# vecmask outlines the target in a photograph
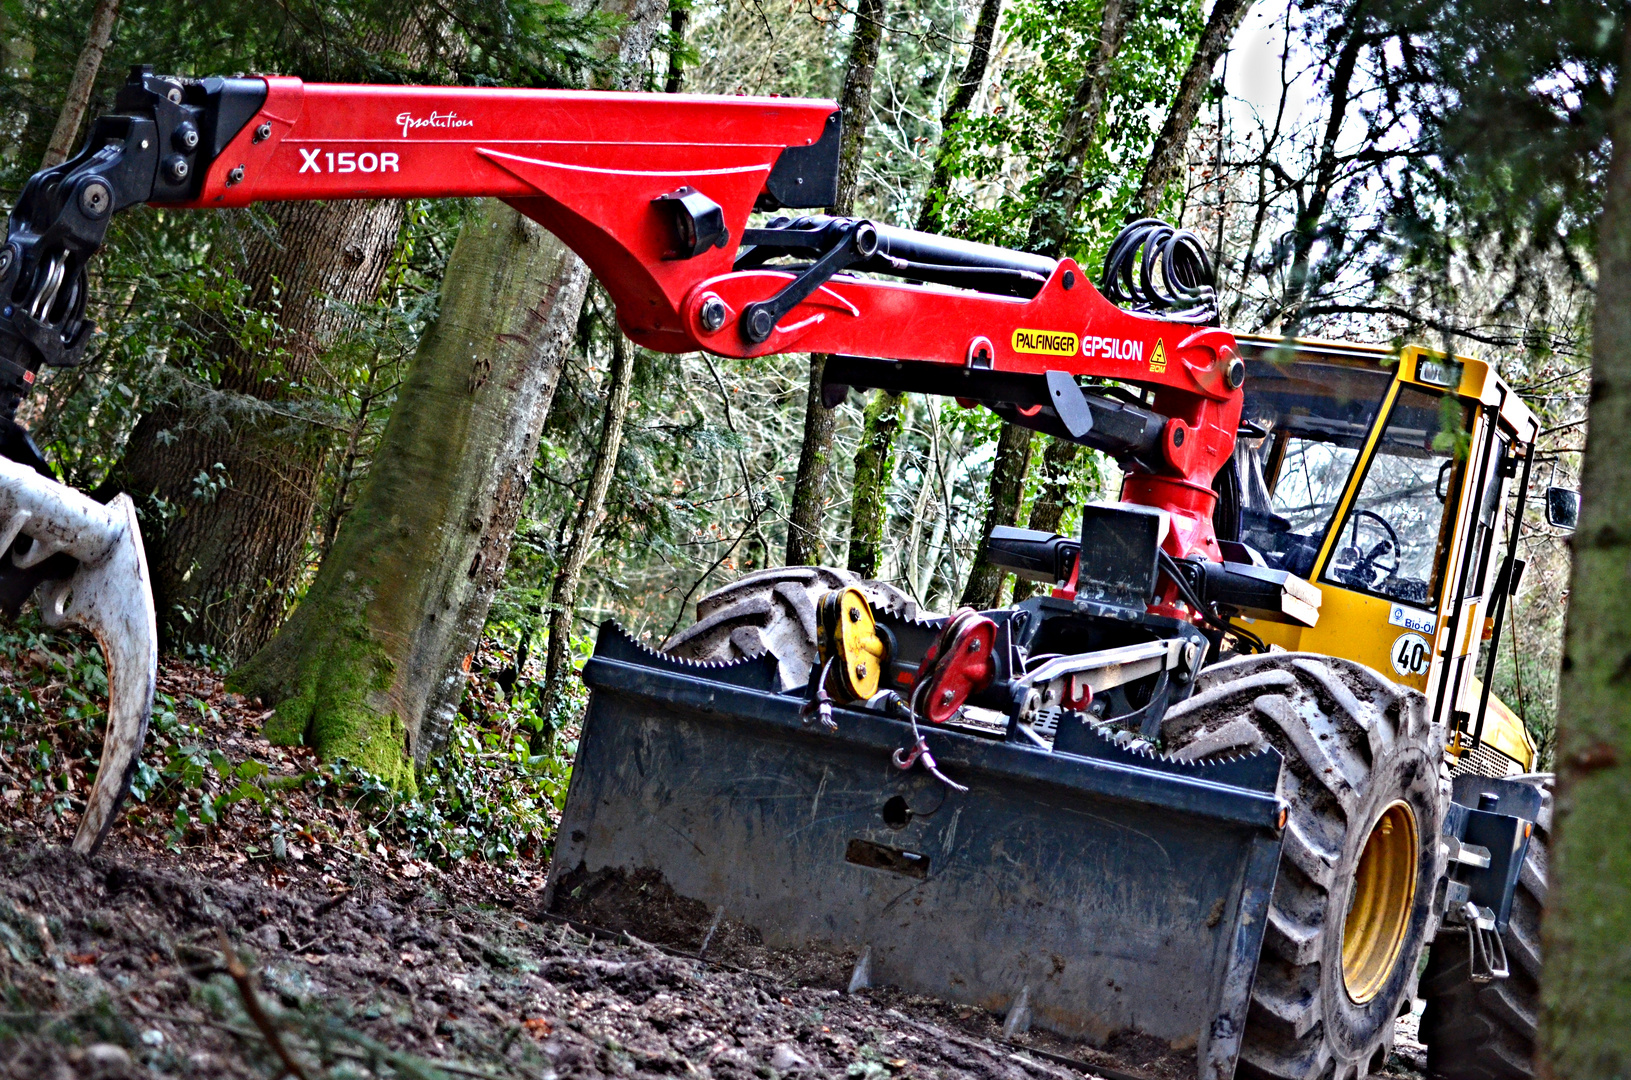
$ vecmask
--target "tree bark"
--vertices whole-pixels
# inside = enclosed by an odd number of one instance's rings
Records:
[[[664,89],[665,93],[679,93],[683,85],[683,69],[686,49],[685,36],[691,10],[690,0],[671,0],[669,14],[670,24],[668,46],[668,64]]]
[[[1137,0],[1105,0],[1098,45],[1062,121],[1054,154],[1047,171],[1042,200],[1033,218],[1026,247],[1033,252],[1058,258],[1063,249],[1083,193],[1083,165],[1095,137],[1108,92],[1115,57],[1137,12]]]
[[[120,480],[131,491],[161,497],[178,511],[178,517],[148,529],[147,550],[167,646],[205,645],[234,660],[247,656],[268,642],[284,615],[302,566],[331,433],[280,414],[277,407],[333,385],[321,358],[347,318],[332,302],[363,306],[375,298],[389,266],[404,217],[404,204],[398,201],[284,204],[269,207],[277,234],[252,238],[241,279],[248,288],[247,306],[279,324],[275,341],[245,343],[224,332],[214,345],[223,368],[218,390],[244,398],[223,417],[218,402],[161,404],[141,417],[126,447]],[[195,482],[202,475],[227,485],[218,492]],[[259,412],[251,402],[265,402],[273,408]]]
[[[823,561],[823,521],[837,411],[827,408],[822,399],[822,378],[826,357],[818,353],[811,357],[803,438],[789,514],[786,565],[810,565]],[[860,0],[840,102],[844,123],[840,147],[837,192],[831,214],[845,216],[853,212],[862,151],[869,119],[871,96],[883,31],[884,0]]]
[[[314,745],[326,759],[344,756],[405,787],[445,728],[462,691],[473,641],[499,579],[537,442],[588,283],[587,269],[559,240],[503,202],[484,200],[460,233],[446,271],[440,312],[410,365],[356,506],[346,518],[307,596],[273,641],[231,676],[232,685],[277,707],[265,730],[274,743]]]
[[[983,609],[996,608],[1006,571],[987,562],[986,555],[989,536],[997,526],[1012,525],[1017,521],[1030,455],[1033,430],[1003,423],[988,488],[988,503],[974,560],[960,601],[962,605]]]
[[[876,391],[864,414],[861,440],[855,458],[854,488],[851,507],[849,569],[868,579],[876,575],[883,532],[887,524],[887,495],[904,396],[887,391]],[[943,207],[951,182],[952,153],[947,134],[970,108],[988,67],[991,43],[1000,17],[1002,0],[983,0],[973,31],[970,51],[956,88],[940,119],[942,137],[936,153],[934,168],[920,208],[917,230],[938,233],[943,227]]]
[[[66,160],[85,114],[93,87],[119,15],[122,0],[99,0],[93,11],[86,42],[77,60],[60,113],[41,163],[41,168],[50,168]]]
[[[1570,600],[1558,700],[1558,775],[1543,951],[1541,1075],[1579,1080],[1625,1076],[1631,1069],[1631,964],[1627,964],[1627,943],[1631,941],[1631,832],[1624,826],[1631,813],[1631,627],[1631,541],[1631,93],[1621,81],[1611,128],[1613,149],[1600,224],[1591,390],[1581,486],[1581,518],[1573,543]],[[1631,30],[1627,30],[1621,72],[1631,69]]]
[[[476,642],[503,573],[541,433],[587,288],[588,270],[565,245],[520,212],[528,207],[483,200],[460,234],[445,274],[440,314],[411,363],[356,507],[347,517],[305,600],[270,644],[232,675],[233,686],[277,705],[265,731],[277,743],[307,742],[328,760],[343,755],[405,788],[413,784],[413,771],[444,740],[463,692]],[[602,9],[626,18],[616,46],[626,69],[641,67],[666,19],[663,0],[628,0]]]
[[[578,586],[604,512],[605,502],[618,460],[637,351],[619,333],[614,337],[612,366],[608,376],[603,422],[588,488],[577,513],[564,557],[552,585],[544,693],[544,715],[549,717],[566,674],[571,625]]]
[[[1026,245],[1029,251],[1056,257],[1062,253],[1083,193],[1083,167],[1103,112],[1116,56],[1137,11],[1137,0],[1106,0],[1102,15],[1098,48],[1089,63],[1062,122],[1054,155],[1048,167],[1044,197],[1033,216]],[[1033,432],[1004,422],[988,495],[987,511],[975,558],[964,592],[964,603],[994,607],[1005,573],[985,561],[987,538],[994,527],[1015,524],[1020,509]]]
[[[1242,21],[1251,8],[1254,0],[1217,0],[1199,38],[1191,61],[1182,78],[1162,129],[1155,142],[1140,184],[1137,202],[1144,215],[1153,216],[1158,212],[1164,192],[1180,172],[1188,139],[1205,90],[1218,62],[1227,50]]]
[[[868,403],[863,415],[863,434],[855,458],[855,469],[852,496],[848,569],[867,579],[876,577],[884,528],[888,519],[888,494],[893,471],[894,445],[901,423],[904,395],[878,390]]]
[[[990,49],[1001,11],[1002,0],[983,0],[973,31],[969,55],[959,78],[957,88],[940,117],[941,140],[937,148],[933,171],[920,210],[916,229],[926,232],[939,232],[944,228],[943,211],[945,199],[950,187],[952,159],[951,146],[946,136],[968,111],[981,86],[989,63]]]

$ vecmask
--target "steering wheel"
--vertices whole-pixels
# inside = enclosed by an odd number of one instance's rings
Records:
[[[1371,510],[1358,509],[1351,516],[1351,547],[1344,550],[1343,554],[1351,553],[1354,560],[1348,567],[1335,567],[1337,573],[1346,583],[1363,588],[1373,588],[1378,581],[1384,581],[1398,572],[1400,564],[1401,545],[1397,533],[1386,519]],[[1360,545],[1361,520],[1373,521],[1386,536],[1367,551]],[[1391,565],[1380,565],[1378,561],[1392,555]]]

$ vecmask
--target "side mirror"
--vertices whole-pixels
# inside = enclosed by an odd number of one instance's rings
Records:
[[[1580,500],[1579,493],[1574,490],[1553,486],[1546,489],[1546,508],[1545,517],[1548,524],[1554,527],[1570,531],[1575,529],[1578,521]]]

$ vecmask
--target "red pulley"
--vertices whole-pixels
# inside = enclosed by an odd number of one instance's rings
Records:
[[[997,628],[992,620],[980,615],[971,608],[963,608],[953,615],[925,657],[912,702],[932,721],[940,724],[950,719],[972,694],[990,685],[995,675],[993,652]]]

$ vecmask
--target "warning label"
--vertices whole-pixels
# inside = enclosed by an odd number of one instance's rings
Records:
[[[1021,353],[1066,356],[1074,355],[1078,347],[1078,337],[1073,333],[1020,328],[1014,330],[1011,343],[1014,351]]]
[[[1149,370],[1153,373],[1165,372],[1167,366],[1167,358],[1164,347],[1164,343],[1159,338],[1149,359]]]

